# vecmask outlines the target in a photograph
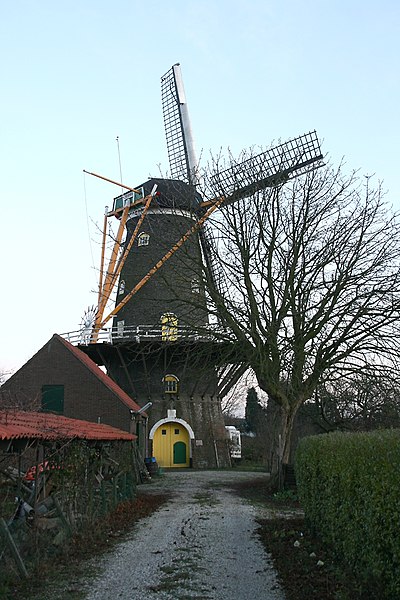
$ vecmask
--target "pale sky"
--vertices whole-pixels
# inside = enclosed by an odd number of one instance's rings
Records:
[[[168,170],[160,94],[160,78],[175,62],[180,62],[197,150],[205,163],[211,154],[230,148],[235,155],[249,146],[263,147],[317,129],[324,152],[335,166],[344,156],[347,170],[355,168],[384,181],[388,202],[400,210],[397,147],[400,135],[399,109],[400,7],[398,0],[197,0],[146,0],[78,0],[16,0],[2,3],[0,26],[1,92],[0,168],[2,292],[0,297],[1,325],[0,372],[19,368],[48,341],[52,334],[78,330],[85,309],[96,302],[97,271],[100,259],[99,234],[95,223],[102,224],[105,205],[111,205],[120,188],[83,175],[83,168],[119,181],[117,135],[119,139],[123,179],[131,187]]]

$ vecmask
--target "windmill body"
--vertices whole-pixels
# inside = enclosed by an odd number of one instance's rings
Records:
[[[200,335],[198,329],[208,332],[208,318],[205,291],[202,286],[200,275],[203,260],[199,237],[193,234],[177,253],[166,262],[114,317],[112,345],[88,345],[85,350],[96,360],[106,365],[108,374],[141,405],[152,402],[149,412],[149,451],[163,467],[193,467],[201,468],[230,465],[230,459],[218,389],[218,378],[215,364],[217,357],[214,343],[208,334]],[[201,198],[193,186],[179,180],[151,179],[138,187],[145,197],[157,184],[157,192],[134,241],[120,274],[116,302],[120,302],[124,296],[178,241],[197,221]],[[126,245],[136,229],[143,208],[132,208],[126,222]],[[129,192],[114,199],[114,213],[129,197]]]

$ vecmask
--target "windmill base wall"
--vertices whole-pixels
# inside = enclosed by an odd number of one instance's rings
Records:
[[[106,366],[108,375],[141,406],[151,402],[151,407],[146,411],[148,415],[148,431],[150,432],[154,425],[167,418],[171,411],[175,411],[176,419],[184,421],[192,430],[194,436],[190,440],[190,467],[201,469],[224,467],[230,466],[229,446],[218,391],[218,380],[216,371],[212,363],[205,364],[204,354],[199,345],[190,347],[177,343],[169,346],[164,344],[157,348],[151,348],[139,344],[130,343],[116,347],[109,346],[107,354],[102,347],[102,363]],[[176,394],[166,393],[162,382],[166,373],[172,373],[179,378],[179,388]],[[152,457],[153,447],[152,440],[148,439],[148,455]],[[86,349],[96,362],[96,354],[91,346]]]

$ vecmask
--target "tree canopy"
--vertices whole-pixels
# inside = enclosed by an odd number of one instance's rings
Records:
[[[282,407],[282,460],[287,463],[290,449],[290,435],[296,411],[332,373],[354,372],[372,364],[381,371],[393,368],[399,353],[400,293],[400,229],[398,219],[387,205],[380,185],[373,186],[370,177],[361,177],[355,172],[345,176],[342,166],[335,170],[328,165],[283,185],[258,191],[251,196],[223,206],[209,224],[214,240],[209,249],[210,258],[201,275],[209,300],[208,309],[218,323],[215,334],[220,340],[230,341],[235,348],[235,359],[254,371],[260,388]],[[205,176],[204,189],[205,197],[216,197],[219,191],[212,188],[212,178]]]

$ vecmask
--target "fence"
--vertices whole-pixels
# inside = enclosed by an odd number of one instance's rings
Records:
[[[50,556],[56,555],[68,542],[75,532],[81,532],[93,528],[96,522],[110,514],[121,502],[133,499],[135,495],[137,466],[134,448],[131,442],[93,443],[77,440],[57,446],[34,445],[24,452],[23,462],[20,455],[0,455],[0,536],[2,540],[0,555],[0,572],[11,574],[17,572],[20,577],[25,577]],[[23,463],[32,465],[29,469],[20,469]]]

